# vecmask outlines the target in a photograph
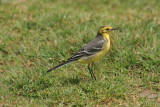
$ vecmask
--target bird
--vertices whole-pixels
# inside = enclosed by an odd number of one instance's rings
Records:
[[[101,27],[100,27],[95,38],[82,48],[76,53],[67,60],[64,62],[48,70],[47,72],[50,72],[58,68],[71,63],[76,62],[74,63],[79,63],[88,64],[88,69],[90,73],[91,77],[91,78],[96,80],[96,77],[93,70],[94,63],[107,54],[107,53],[110,48],[110,33],[114,30],[118,30],[118,28],[114,28],[109,26],[103,26]]]

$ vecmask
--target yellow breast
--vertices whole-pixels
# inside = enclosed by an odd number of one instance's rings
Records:
[[[108,51],[110,47],[110,42],[109,35],[107,35],[103,37],[107,40],[107,43],[103,45],[103,46],[102,50],[98,53],[87,58],[78,60],[79,63],[89,63],[94,62],[98,60],[107,54]]]
[[[105,37],[106,40],[107,38],[107,43],[105,44],[104,45],[102,49],[99,53],[95,54],[94,59],[93,57],[93,61],[97,61],[98,60],[107,54],[108,51],[110,47],[110,41],[109,37]]]

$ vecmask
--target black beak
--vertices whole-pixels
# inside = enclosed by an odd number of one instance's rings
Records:
[[[112,30],[118,30],[120,28],[112,28]]]

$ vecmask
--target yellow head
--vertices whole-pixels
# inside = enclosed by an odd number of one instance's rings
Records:
[[[109,26],[103,26],[98,30],[98,34],[99,34],[103,36],[109,35],[111,32],[111,31],[119,29],[117,28],[113,28]]]

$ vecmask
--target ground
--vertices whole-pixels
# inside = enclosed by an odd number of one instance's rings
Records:
[[[113,106],[160,106],[160,23],[160,0],[86,0],[65,0],[67,1],[59,0],[1,0],[0,3],[0,106],[71,106],[102,106],[106,105]],[[120,31],[115,31],[110,35],[111,41],[111,48],[107,55],[97,62],[95,68],[96,82],[91,78],[86,65],[80,64],[71,64],[60,68],[52,72],[45,74],[47,70],[66,60],[95,37],[99,28],[104,25],[108,25],[114,27],[118,27]]]

